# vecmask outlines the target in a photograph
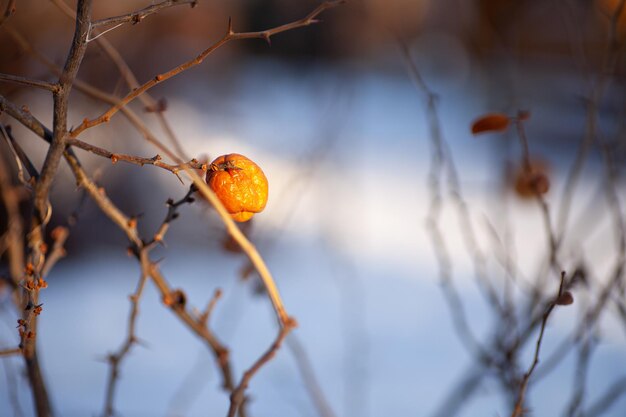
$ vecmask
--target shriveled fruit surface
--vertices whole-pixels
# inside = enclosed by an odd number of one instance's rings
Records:
[[[260,212],[265,208],[268,197],[268,182],[266,176],[258,165],[243,155],[234,153],[217,157],[211,164],[206,176],[206,182],[215,193],[235,221],[242,222],[250,220],[254,214]]]

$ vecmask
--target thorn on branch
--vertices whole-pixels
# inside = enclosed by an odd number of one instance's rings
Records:
[[[271,45],[271,36],[269,32],[264,32],[262,35],[263,39],[267,42],[270,47]]]
[[[234,32],[232,24],[232,17],[229,17],[228,24],[227,34],[229,35],[233,35],[234,33]]]

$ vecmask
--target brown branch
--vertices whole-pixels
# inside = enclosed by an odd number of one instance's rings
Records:
[[[86,175],[72,149],[68,148],[65,153],[65,157],[79,184],[86,190],[88,195],[92,198],[107,217],[114,221],[121,230],[125,232],[130,241],[134,243],[136,248],[140,247],[142,243],[137,234],[136,227],[129,217],[125,216],[106,196]],[[215,357],[222,374],[224,388],[230,392],[235,388],[228,356],[228,351],[214,335],[196,319],[185,310],[178,307],[171,309],[195,334],[207,343]],[[0,109],[6,112],[43,139],[49,142],[52,137],[52,132],[30,114],[20,109],[0,95]],[[160,291],[163,298],[170,296],[173,292],[169,287],[165,279],[161,274],[157,266],[153,264],[150,268],[150,276]],[[205,187],[205,194],[208,188],[204,182],[196,174],[196,179]],[[223,215],[230,219],[229,215],[222,206]],[[245,414],[240,409],[240,417]],[[259,274],[265,274],[261,270]],[[236,228],[233,222],[232,227]]]
[[[210,299],[204,311],[200,315],[198,319],[199,322],[206,327],[211,316],[218,302],[222,295],[222,290],[218,288],[214,292],[213,296]]]
[[[190,204],[194,202],[193,194],[198,190],[193,183],[184,197],[177,201],[170,199],[166,201],[167,209],[167,213],[161,224],[150,242],[146,243],[146,246],[150,247],[156,243],[162,243],[165,236],[170,227],[170,223],[178,218],[178,208],[184,204]]]
[[[539,362],[539,355],[547,322],[550,315],[563,293],[565,277],[565,273],[564,270],[561,274],[560,283],[556,297],[549,305],[544,314],[541,324],[539,335],[536,343],[533,361],[521,380],[517,400],[510,417],[518,417],[522,415],[526,392],[530,378],[536,367]]]
[[[39,177],[39,173],[30,159],[13,136],[11,126],[0,125],[0,130],[5,138],[15,158],[18,169],[18,176],[23,185],[27,185],[27,182],[23,174],[23,166],[25,166],[31,179],[36,181]]]
[[[43,223],[46,216],[46,209],[49,189],[58,168],[59,162],[65,150],[67,135],[67,123],[68,101],[70,92],[79,67],[86,50],[89,27],[91,20],[91,12],[92,0],[78,0],[78,11],[73,41],[63,71],[58,80],[59,89],[54,95],[54,113],[52,142],[45,158],[40,177],[34,189],[34,205],[38,220],[36,225]]]
[[[287,336],[296,326],[296,322],[292,319],[281,327],[276,338],[272,344],[264,354],[244,373],[240,382],[231,395],[230,405],[227,417],[235,417],[238,409],[243,403],[245,399],[245,392],[251,380],[260,369],[272,359],[280,348],[284,340]]]
[[[265,40],[269,42],[272,36],[287,31],[302,27],[308,26],[317,22],[316,17],[324,11],[343,3],[343,1],[327,1],[318,6],[315,10],[305,17],[299,20],[283,25],[262,31],[237,33],[233,31],[231,22],[229,22],[227,33],[218,41],[202,52],[197,57],[182,64],[164,73],[157,75],[152,79],[141,86],[132,91],[108,110],[95,119],[86,119],[78,126],[70,132],[71,137],[75,138],[85,130],[109,121],[111,117],[117,113],[120,109],[148,90],[160,83],[190,68],[200,64],[213,52],[225,44],[233,40],[250,39],[256,38]]]
[[[156,243],[162,243],[166,233],[169,229],[170,223],[179,217],[178,208],[184,204],[190,204],[194,202],[193,194],[198,190],[193,183],[186,195],[181,199],[175,202],[170,198],[166,203],[168,210],[166,216],[156,233],[154,235],[152,240],[145,245],[149,247]]]
[[[208,187],[202,178],[194,171],[185,166],[182,160],[154,138],[149,140],[168,156],[182,166],[185,171],[199,189],[204,196],[215,208],[226,226],[228,232],[239,245],[249,258],[262,279],[275,310],[280,323],[285,324],[289,319],[273,279],[266,265],[256,249],[239,229],[214,193]],[[314,17],[326,9],[340,5],[341,1],[325,2],[303,19],[297,22],[272,29],[269,36],[287,30],[287,26],[297,24],[295,27],[304,26],[314,23]],[[255,33],[259,38],[261,32],[254,32],[239,34],[233,33],[230,24],[227,36],[240,36],[251,37]],[[72,14],[70,9],[60,0],[53,0],[64,12]],[[125,73],[130,85],[134,77],[129,69]],[[173,135],[171,138],[181,155],[182,150]],[[116,63],[126,69],[127,67],[120,56]],[[125,108],[124,104],[118,100],[116,105],[122,112]],[[143,128],[144,135],[149,135],[149,131]],[[109,50],[112,54],[117,51]],[[163,123],[167,125],[163,118]]]
[[[19,76],[8,74],[0,73],[0,82],[5,82],[28,86],[46,90],[54,93],[58,92],[59,88],[60,88],[58,84],[51,83]]]
[[[50,143],[52,139],[52,132],[39,121],[29,112],[20,108],[5,98],[4,96],[0,95],[0,111],[5,112],[30,130],[34,133]]]
[[[116,48],[105,38],[96,36],[96,42],[106,54],[117,68],[130,90],[134,90],[140,86],[139,82],[130,68]],[[165,107],[162,100],[157,101],[147,92],[139,96],[139,99],[145,107],[146,110],[154,113],[166,134],[175,148],[177,154],[181,155],[185,154],[169,123],[163,114]],[[65,15],[71,19],[75,19],[75,12],[65,3],[61,0],[51,0]],[[115,97],[113,101],[107,101],[111,104],[116,104],[119,98]]]
[[[172,299],[176,292],[171,289],[156,264],[151,263],[149,267],[150,276],[164,300],[170,300],[174,301],[169,306],[172,312],[194,333],[207,344],[213,354],[222,374],[222,382],[223,388],[229,392],[233,392],[234,386],[232,372],[229,359],[229,351],[203,323],[200,319],[193,316],[186,309],[184,303],[178,302]]]
[[[73,146],[92,153],[109,159],[114,163],[120,161],[141,166],[150,165],[161,168],[176,174],[183,170],[183,166],[205,171],[207,170],[207,164],[198,162],[195,158],[183,164],[169,164],[162,161],[162,157],[158,154],[155,156],[150,158],[131,155],[111,152],[106,149],[87,143],[77,139],[68,139],[68,145]]]
[[[143,245],[137,231],[136,222],[131,218],[122,213],[106,195],[106,191],[90,179],[80,165],[75,156],[66,154],[66,158],[76,178],[77,185],[85,189],[87,193],[91,196],[98,206],[120,229],[124,231],[130,242],[138,249]]]
[[[70,166],[79,183],[88,193],[104,213],[108,217],[122,230],[126,233],[130,241],[134,244],[137,255],[141,262],[146,274],[149,275],[171,310],[179,319],[185,323],[190,330],[207,343],[215,358],[222,373],[224,388],[230,392],[234,389],[234,383],[232,377],[232,373],[228,357],[228,351],[215,336],[199,319],[192,316],[185,308],[184,297],[181,301],[182,292],[171,289],[155,263],[146,261],[147,256],[142,253],[150,249],[143,244],[137,233],[136,222],[122,213],[95,185],[87,176],[83,169],[77,164],[74,158],[67,157]]]
[[[23,276],[25,266],[23,233],[24,229],[23,221],[19,207],[20,198],[16,187],[12,183],[9,172],[5,164],[4,158],[0,155],[0,197],[6,211],[7,221],[7,227],[6,238],[8,253],[9,272],[13,286],[17,288]]]
[[[192,8],[196,6],[198,0],[166,0],[127,14],[97,20],[92,23],[91,28],[95,29],[101,26],[119,25],[127,23],[137,24],[150,15],[159,12],[160,10],[179,5],[189,4]]]
[[[0,16],[0,27],[16,10],[16,0],[9,0],[7,3],[4,13]]]
[[[182,169],[181,164],[173,165],[160,162],[160,157],[144,158],[121,154],[116,154],[104,149],[73,138],[68,138],[67,143],[98,155],[106,157],[115,161],[119,160],[140,165],[154,165],[168,170],[173,173],[180,179],[178,172]],[[147,127],[136,113],[127,107],[119,109],[127,119],[148,142],[167,155],[171,154],[165,146]],[[32,55],[55,74],[60,75],[62,70],[51,61],[39,53],[16,31],[8,29],[8,33],[21,48]],[[76,78],[74,88],[88,96],[111,105],[119,104],[120,99]],[[98,39],[99,43],[107,45],[106,51],[115,58],[116,65],[122,65],[123,61],[121,57],[105,39]],[[158,110],[158,118],[173,143],[180,147],[167,121]],[[193,168],[206,170],[206,165],[193,160],[186,163]],[[62,1],[54,2],[66,13],[72,13]],[[124,74],[130,73],[124,77],[130,77],[129,84],[134,78],[127,66],[123,66]],[[148,100],[142,100],[150,107],[156,102]]]
[[[18,347],[15,348],[0,350],[0,357],[7,357],[15,355],[19,355],[22,353],[22,349]]]
[[[65,241],[66,241],[69,235],[69,230],[65,227],[59,226],[52,230],[51,235],[54,241],[52,249],[46,256],[46,260],[41,272],[42,276],[46,277],[50,271],[58,261],[66,256],[66,252],[64,248]]]

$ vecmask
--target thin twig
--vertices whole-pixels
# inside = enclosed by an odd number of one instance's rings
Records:
[[[69,236],[69,230],[65,227],[59,226],[52,230],[51,235],[54,241],[52,249],[46,256],[46,260],[41,273],[43,277],[47,276],[56,263],[61,259],[66,256],[66,252],[64,248],[65,242]]]
[[[200,64],[213,52],[225,44],[233,40],[252,39],[263,39],[269,42],[272,36],[287,31],[302,27],[308,26],[317,22],[316,17],[324,11],[337,6],[344,1],[327,1],[318,6],[315,10],[305,17],[296,21],[269,29],[263,31],[253,32],[244,32],[238,33],[233,31],[232,26],[232,22],[229,22],[227,33],[218,41],[202,52],[195,58],[184,63],[164,73],[157,75],[150,80],[131,92],[121,99],[119,103],[113,106],[98,117],[94,119],[86,119],[78,126],[70,132],[71,137],[75,138],[85,130],[109,121],[120,109],[148,90],[160,83],[190,68]]]
[[[0,350],[0,357],[7,357],[15,355],[19,355],[22,353],[22,349],[18,347],[14,348],[12,348],[8,349]]]
[[[195,159],[193,159],[183,164],[179,164],[175,165],[162,162],[162,158],[159,154],[150,158],[112,152],[103,148],[87,143],[77,139],[69,139],[67,144],[109,159],[114,163],[121,161],[141,166],[150,165],[164,169],[173,173],[177,174],[183,169],[183,165],[195,169],[206,171],[207,169],[207,164],[199,162]]]
[[[0,73],[0,82],[5,82],[28,86],[46,90],[54,93],[58,92],[59,88],[60,88],[58,84],[51,83],[19,76],[15,75]]]
[[[67,117],[69,96],[73,83],[85,53],[87,45],[86,41],[91,20],[91,12],[92,0],[79,0],[75,31],[72,45],[63,70],[58,82],[59,89],[54,95],[54,117],[52,141],[43,164],[40,177],[34,189],[34,204],[37,216],[36,226],[43,222],[45,216],[48,193],[66,145],[67,135]]]
[[[274,357],[289,333],[296,327],[296,323],[292,320],[284,324],[281,328],[276,338],[272,344],[264,354],[244,373],[240,382],[231,395],[230,405],[227,417],[235,417],[238,409],[245,399],[245,392],[251,380],[258,371]]]
[[[429,137],[431,144],[431,155],[428,182],[430,197],[430,202],[426,222],[439,267],[439,277],[445,298],[452,316],[453,324],[459,337],[463,340],[464,344],[483,361],[490,362],[488,351],[481,344],[473,333],[467,321],[462,300],[453,281],[451,262],[446,240],[440,226],[443,203],[442,186],[442,177],[447,166],[450,176],[452,190],[451,194],[456,202],[462,222],[464,241],[468,250],[472,252],[476,274],[479,284],[491,301],[490,305],[496,307],[500,304],[494,291],[486,278],[484,266],[484,257],[477,245],[466,204],[460,192],[460,186],[453,161],[450,156],[446,154],[447,147],[441,132],[441,125],[437,108],[437,95],[429,89],[414,61],[406,44],[398,40],[403,57],[407,65],[407,71],[417,90],[425,96],[427,109],[426,113],[429,131]]]
[[[155,13],[159,12],[159,11],[173,6],[189,4],[192,8],[196,6],[198,0],[166,0],[127,14],[97,20],[92,23],[92,29],[95,29],[101,26],[118,25],[129,23],[136,24],[140,22],[148,16]]]
[[[320,417],[335,417],[336,415],[327,400],[324,394],[321,386],[316,376],[312,365],[306,351],[295,334],[291,334],[285,341],[295,359],[306,389]]]
[[[143,251],[141,260],[142,268],[141,273],[136,290],[129,298],[131,305],[128,321],[126,338],[118,350],[114,353],[108,355],[108,361],[110,366],[104,406],[103,416],[108,417],[115,415],[114,406],[114,400],[121,364],[130,351],[133,346],[137,341],[136,330],[136,325],[139,312],[139,304],[148,276],[148,271],[143,267],[148,264],[147,253]]]
[[[0,27],[14,12],[15,14],[16,8],[16,0],[8,0],[4,13],[0,16]]]
[[[192,184],[185,196],[176,202],[170,199],[166,202],[168,209],[166,216],[153,238],[150,242],[146,243],[147,248],[156,243],[162,243],[166,233],[169,229],[170,223],[179,217],[178,208],[184,204],[190,204],[194,202],[193,194],[197,191],[197,188]]]
[[[10,126],[0,125],[0,129],[3,135],[6,139],[7,143],[15,157],[16,163],[18,170],[18,177],[23,185],[30,187],[30,185],[23,175],[23,167],[25,167],[31,179],[36,181],[39,177],[39,173],[32,162],[12,135],[12,130]]]
[[[166,107],[164,100],[156,100],[147,92],[139,96],[139,99],[145,107],[146,111],[154,113],[176,151],[179,156],[185,154],[168,121],[163,114]],[[106,38],[97,36],[95,40],[116,67],[130,90],[137,89],[140,85],[136,77],[120,53]],[[65,15],[71,19],[75,19],[75,12],[62,0],[51,0]],[[113,101],[108,100],[108,104],[115,104],[119,101],[116,96]],[[87,93],[93,95],[93,86],[92,91]]]
[[[511,415],[511,417],[518,417],[522,415],[526,392],[530,378],[536,367],[539,362],[539,356],[546,325],[549,317],[554,308],[557,304],[557,301],[563,293],[566,272],[562,271],[561,274],[560,282],[557,294],[554,300],[550,303],[545,312],[542,320],[539,335],[536,343],[533,361],[521,380],[517,400]]]

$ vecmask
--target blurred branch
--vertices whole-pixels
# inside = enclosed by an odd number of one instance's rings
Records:
[[[579,416],[584,403],[587,380],[592,350],[594,346],[592,335],[587,335],[583,342],[579,345],[575,372],[574,385],[569,404],[568,404],[564,415],[568,417],[575,417]]]
[[[558,260],[558,254],[560,243],[553,229],[549,207],[545,198],[533,183],[533,191],[540,206],[549,243],[549,260],[551,268],[557,273],[562,270],[562,266]],[[532,175],[532,168],[531,164],[528,140],[525,132],[524,125],[525,118],[522,111],[520,111],[514,121],[517,131],[519,140],[522,146],[522,164],[526,175]]]
[[[92,23],[91,28],[95,29],[101,26],[118,25],[128,23],[136,24],[140,22],[149,15],[159,12],[160,10],[179,5],[189,4],[193,9],[197,4],[198,0],[166,0],[127,14],[103,19],[96,20]]]
[[[484,258],[477,247],[467,210],[467,206],[461,196],[456,170],[453,166],[454,162],[446,153],[446,145],[442,136],[437,104],[437,96],[429,88],[424,81],[414,61],[406,44],[400,40],[398,41],[403,57],[407,65],[407,71],[418,91],[424,94],[427,107],[426,113],[431,145],[431,155],[428,182],[430,197],[430,201],[427,219],[427,225],[431,240],[439,266],[439,274],[443,292],[451,314],[454,327],[458,335],[469,349],[479,358],[484,361],[489,361],[489,354],[474,335],[467,321],[462,300],[453,282],[451,261],[445,238],[441,230],[440,224],[443,202],[441,178],[447,165],[451,178],[457,178],[457,180],[451,180],[453,189],[452,193],[454,197],[462,219],[464,240],[469,250],[473,255],[479,284],[487,284],[484,274]],[[480,286],[489,294],[488,298],[494,302],[489,304],[494,307],[501,305],[489,284]]]
[[[18,178],[23,185],[30,186],[30,185],[24,176],[23,169],[24,165],[32,181],[39,179],[39,174],[34,165],[13,136],[11,126],[0,125],[0,131],[5,138],[9,147],[14,155],[16,164],[18,169]]]
[[[294,333],[285,340],[296,361],[297,366],[299,370],[306,389],[307,390],[320,417],[337,417],[327,400],[324,394],[321,386],[316,376],[310,360],[304,348]]]
[[[600,416],[609,410],[612,405],[626,393],[626,377],[622,377],[622,378],[614,382],[608,389],[605,394],[595,401],[581,416],[597,417]]]
[[[54,93],[58,92],[59,88],[60,88],[58,84],[51,83],[9,74],[0,73],[0,82],[7,82],[22,85],[33,87],[46,90]]]
[[[15,348],[0,350],[0,357],[7,357],[15,355],[19,355],[22,353],[22,349],[18,347],[16,348]]]
[[[620,0],[610,18],[610,24],[607,43],[607,49],[602,67],[597,80],[588,79],[589,87],[589,98],[586,104],[586,113],[585,132],[577,151],[575,159],[566,178],[560,203],[556,232],[558,239],[562,241],[570,212],[573,194],[591,147],[598,128],[598,107],[603,97],[610,78],[615,74],[619,53],[618,25],[620,16],[626,5],[626,0]],[[584,41],[581,36],[579,42]],[[584,44],[581,49],[584,50]]]
[[[104,417],[110,417],[115,415],[114,404],[115,389],[119,380],[119,369],[122,362],[137,341],[136,330],[136,326],[139,310],[139,303],[148,277],[146,268],[144,266],[147,264],[146,253],[142,253],[143,257],[141,260],[141,273],[136,290],[129,298],[131,305],[128,321],[126,338],[117,352],[108,355],[108,361],[110,366],[105,398],[106,397],[103,414]]]
[[[69,230],[65,227],[59,226],[52,230],[51,235],[54,241],[53,246],[51,252],[47,254],[46,260],[41,273],[43,277],[47,276],[50,271],[57,262],[61,259],[66,256],[66,252],[64,248],[65,241],[66,241],[69,235]]]
[[[458,381],[452,390],[444,397],[445,399],[441,404],[433,415],[436,417],[450,417],[456,415],[468,398],[472,396],[481,386],[481,382],[485,378],[486,374],[482,369],[476,370],[472,368],[465,377]]]
[[[23,277],[25,265],[24,252],[24,242],[23,235],[24,229],[23,220],[20,212],[19,205],[20,199],[17,188],[13,185],[4,157],[0,155],[0,198],[6,212],[7,223],[6,242],[8,253],[9,273],[11,278],[11,282],[15,289],[18,287]]]
[[[563,293],[565,277],[565,271],[561,272],[561,277],[557,295],[552,303],[551,302],[543,316],[540,329],[539,335],[536,343],[533,361],[527,371],[524,375],[520,384],[517,401],[511,414],[511,417],[518,417],[522,415],[524,411],[523,408],[527,389],[530,378],[537,365],[539,362],[539,355],[547,321],[555,306],[562,303],[560,300],[564,293]]]
[[[5,22],[16,10],[16,0],[8,0],[4,13],[0,16],[0,26],[2,26]]]

